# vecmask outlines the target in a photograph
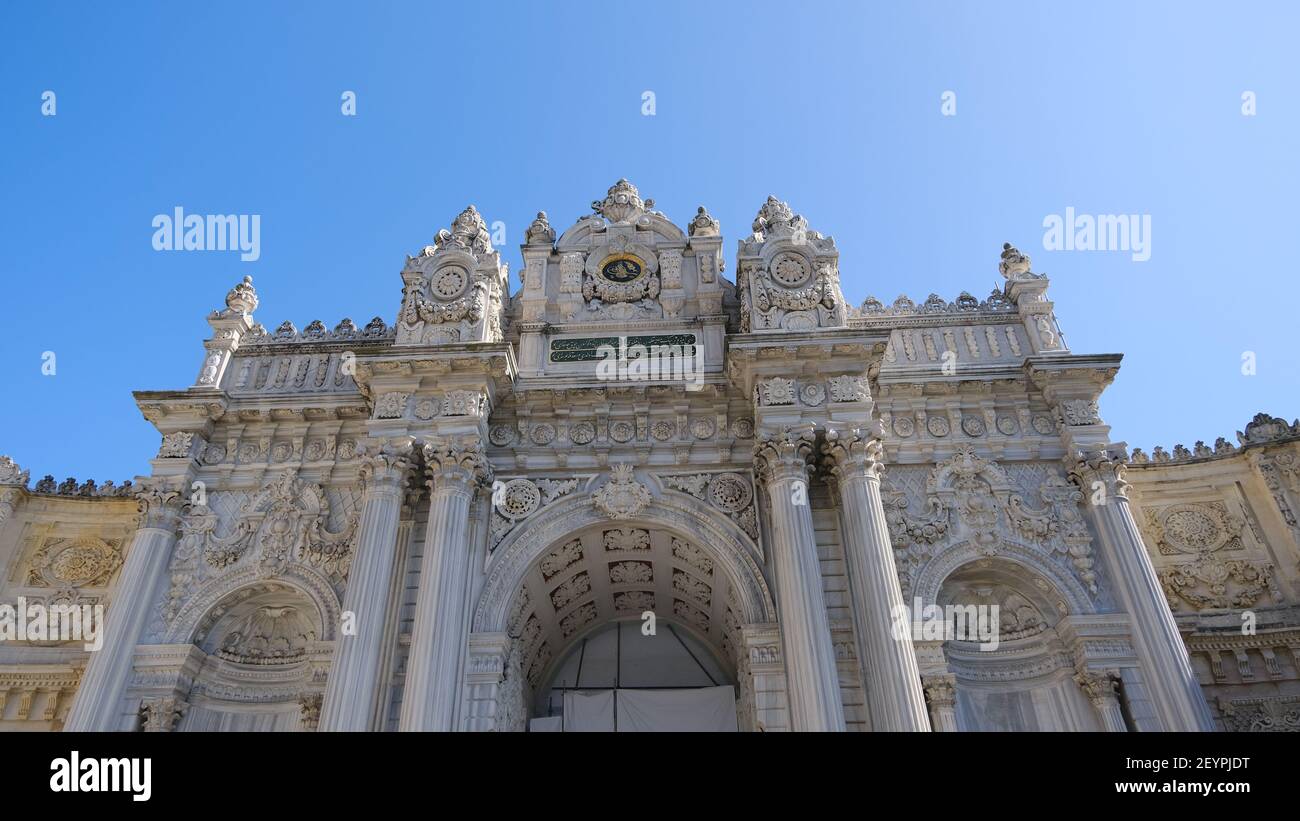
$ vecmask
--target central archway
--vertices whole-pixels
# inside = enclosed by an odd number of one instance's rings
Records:
[[[474,611],[473,633],[502,635],[509,645],[507,666],[517,671],[522,692],[512,695],[518,706],[502,705],[506,713],[545,714],[538,701],[573,647],[616,622],[637,621],[638,629],[644,614],[652,614],[658,637],[681,638],[680,644],[660,643],[660,647],[688,646],[707,651],[721,686],[734,686],[740,729],[752,729],[752,688],[747,672],[746,627],[773,627],[776,612],[768,587],[755,559],[758,550],[734,522],[688,495],[664,490],[633,519],[611,520],[584,497],[562,502],[540,512],[502,542],[489,560],[485,584]]]

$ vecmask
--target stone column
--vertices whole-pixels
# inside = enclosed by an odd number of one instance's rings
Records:
[[[489,478],[490,471],[480,445],[466,447],[429,442],[423,449],[429,477],[431,499],[411,642],[398,729],[405,731],[454,731],[457,704],[461,694],[460,660],[467,641],[465,617],[469,561],[473,549],[469,543],[469,510],[480,485]]]
[[[162,480],[153,478],[144,480],[137,495],[141,517],[141,525],[134,536],[105,617],[102,647],[91,655],[65,723],[67,731],[109,731],[122,729],[122,702],[132,668],[136,645],[154,602],[158,582],[165,575],[176,541],[182,497],[180,492]]]
[[[956,707],[956,682],[954,676],[927,676],[923,680],[925,698],[929,705],[932,725],[935,732],[957,732]]]
[[[356,635],[339,635],[323,701],[319,709],[319,729],[323,731],[365,731],[379,728],[371,726],[383,675],[380,667],[398,546],[397,534],[405,483],[410,474],[412,441],[406,438],[365,455],[361,473],[365,487],[354,552],[342,609],[353,614]]]
[[[1214,731],[1214,722],[1191,665],[1188,654],[1130,508],[1122,451],[1102,447],[1088,451],[1078,450],[1069,465],[1071,477],[1079,486],[1088,502],[1088,512],[1096,531],[1118,596],[1130,618],[1134,643],[1140,658],[1149,673],[1151,690],[1168,731]]]
[[[1128,728],[1124,720],[1117,693],[1119,680],[1119,671],[1109,670],[1098,671],[1083,669],[1074,678],[1098,712],[1103,728],[1107,732],[1127,732]]]
[[[772,530],[771,550],[776,579],[777,607],[789,688],[788,697],[792,731],[845,731],[845,724],[828,616],[823,595],[822,580],[809,499],[809,458],[813,449],[811,431],[789,430],[761,438],[755,449],[757,469],[766,486]]]
[[[902,598],[880,490],[880,478],[882,473],[880,431],[854,427],[828,430],[823,451],[837,484],[844,525],[843,539],[858,654],[867,688],[867,700],[874,731],[928,731],[930,726],[910,629],[895,630],[895,613],[908,612]],[[911,628],[909,619],[903,627]]]

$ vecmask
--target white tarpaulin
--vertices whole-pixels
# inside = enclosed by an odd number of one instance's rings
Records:
[[[529,725],[529,732],[560,732],[563,730],[562,721],[562,716],[554,716],[552,717],[540,717],[531,719]]]
[[[563,731],[568,732],[732,732],[738,731],[734,691],[732,686],[711,687],[665,690],[641,689],[596,690],[585,691],[571,690],[564,693]]]
[[[737,718],[733,686],[719,686],[715,687],[671,690],[617,690],[617,728],[618,732],[738,732]]]
[[[583,691],[569,690],[564,693],[563,708],[563,727],[565,732],[614,732],[614,690]]]

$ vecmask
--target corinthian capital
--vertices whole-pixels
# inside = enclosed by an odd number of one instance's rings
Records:
[[[1117,670],[1105,670],[1097,671],[1084,669],[1079,671],[1073,678],[1095,706],[1100,706],[1116,698],[1119,679],[1119,674]]]
[[[481,486],[491,481],[492,471],[480,442],[465,444],[443,440],[434,440],[423,445],[423,454],[430,487],[435,489],[442,484],[452,484],[463,485],[466,489]]]
[[[922,683],[926,700],[933,708],[954,708],[956,701],[956,676],[946,675],[923,677]]]
[[[786,428],[779,432],[759,435],[754,447],[755,470],[765,481],[776,481],[793,478],[806,479],[811,471],[809,460],[813,453],[813,429],[809,428]]]
[[[368,487],[380,485],[398,487],[403,484],[414,466],[414,437],[401,437],[381,443],[373,443],[364,447],[360,454],[362,463],[358,473]]]
[[[137,500],[141,528],[153,528],[173,531],[179,523],[182,504],[184,499],[179,485],[160,477],[151,477],[143,480],[137,487],[134,493]]]
[[[1103,446],[1095,449],[1078,450],[1071,456],[1066,456],[1065,463],[1071,480],[1075,482],[1085,494],[1085,498],[1093,498],[1092,494],[1101,489],[1108,496],[1112,495],[1124,499],[1128,498],[1129,483],[1125,479],[1127,457],[1123,449],[1111,446]]]
[[[879,421],[866,426],[828,427],[825,441],[821,448],[825,463],[831,474],[841,481],[856,476],[865,476],[879,480],[883,470],[883,450],[881,440],[883,428]]]

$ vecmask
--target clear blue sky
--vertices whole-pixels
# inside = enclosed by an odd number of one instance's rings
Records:
[[[460,3],[456,11],[426,3],[3,3],[0,16],[0,275],[6,293],[0,337],[0,449],[39,475],[119,480],[147,471],[159,437],[134,406],[131,389],[186,388],[199,370],[207,315],[241,276],[254,275],[264,324],[396,317],[403,257],[423,246],[469,202],[509,229],[504,254],[517,271],[522,230],[540,208],[563,230],[622,175],[681,225],[704,203],[723,225],[728,262],[765,196],[774,192],[839,242],[844,290],[850,300],[990,292],[1002,241],[1017,243],[1049,275],[1061,325],[1075,352],[1124,352],[1125,364],[1101,407],[1117,438],[1145,447],[1232,435],[1257,411],[1300,416],[1296,236],[1300,107],[1297,3],[1196,3],[618,3]],[[152,218],[179,205],[192,213],[261,214],[261,259],[244,264],[236,254],[154,252]],[[1126,253],[1046,252],[1042,220],[1071,206],[1081,213],[1149,214],[1152,221],[1152,259],[1134,263]],[[344,90],[357,93],[357,117],[339,113]],[[941,94],[957,94],[957,116],[941,116]],[[40,115],[45,90],[56,92],[57,116]],[[1241,375],[1242,352],[1256,352],[1257,375]],[[1241,115],[1243,91],[1256,94],[1257,116]],[[57,353],[56,376],[40,373],[44,351]],[[656,93],[656,116],[640,114],[645,90]]]

